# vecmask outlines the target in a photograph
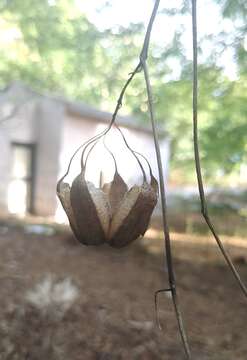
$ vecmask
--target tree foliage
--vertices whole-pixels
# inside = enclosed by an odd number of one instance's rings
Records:
[[[0,63],[0,85],[4,86],[16,79],[20,79],[38,90],[56,92],[72,98],[79,99],[101,108],[112,111],[123,82],[137,62],[143,35],[143,24],[132,24],[127,28],[120,27],[99,31],[76,6],[72,0],[43,1],[25,0],[9,0],[0,5],[0,44],[1,48]],[[225,32],[209,37],[214,43],[214,49],[199,67],[199,108],[201,153],[206,176],[213,178],[216,174],[221,175],[237,173],[241,164],[246,163],[247,105],[247,28],[246,21],[247,11],[246,0],[214,0],[221,8],[222,18],[228,18],[234,26],[234,32],[229,33]],[[172,167],[179,173],[187,174],[191,180],[193,161],[191,119],[192,85],[192,64],[187,58],[182,39],[183,28],[179,28],[168,46],[153,45],[149,61],[156,109],[156,116],[161,126],[165,126],[171,137],[172,153]],[[126,95],[124,111],[134,113],[140,121],[148,121],[147,106],[142,76],[137,76]],[[235,80],[228,79],[223,68],[218,65],[217,60],[225,50],[230,48],[234,50],[237,73]],[[163,14],[171,16],[186,16],[190,10],[190,2],[185,0],[180,9],[164,9]],[[174,62],[181,72],[175,79],[172,75]]]

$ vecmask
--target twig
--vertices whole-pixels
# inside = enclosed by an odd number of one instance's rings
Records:
[[[167,218],[165,186],[162,167],[162,162],[161,157],[158,137],[156,128],[155,124],[153,104],[152,94],[148,70],[146,62],[148,55],[148,49],[152,27],[158,8],[160,0],[157,0],[155,3],[152,15],[148,26],[147,33],[145,38],[143,48],[140,57],[140,62],[144,71],[145,80],[148,99],[148,103],[153,134],[158,168],[159,176],[160,190],[162,209],[163,231],[164,229],[165,245],[168,273],[168,277],[173,303],[176,316],[178,324],[180,334],[184,349],[187,359],[191,359],[190,350],[186,334],[183,323],[182,314],[179,305],[178,297],[176,287],[176,281],[174,272],[170,238],[169,227]],[[157,294],[163,290],[161,290],[155,293],[155,298],[156,310],[157,312]],[[168,291],[166,289],[163,291]]]
[[[145,78],[148,97],[148,101],[151,121],[154,138],[156,156],[158,167],[160,187],[160,191],[162,210],[162,214],[163,226],[165,241],[166,257],[167,261],[168,277],[174,308],[178,324],[180,334],[184,349],[187,359],[191,359],[190,350],[186,334],[183,323],[182,314],[180,309],[176,287],[176,280],[173,265],[173,260],[172,256],[170,235],[167,214],[167,212],[165,186],[162,168],[162,164],[159,144],[157,132],[155,124],[153,109],[153,103],[150,83],[148,71],[145,59],[142,62]]]
[[[166,254],[169,279],[169,289],[159,290],[155,293],[155,300],[156,316],[157,314],[157,295],[163,291],[170,291],[172,296],[175,313],[183,346],[187,359],[191,359],[190,351],[185,330],[183,324],[181,311],[179,305],[176,287],[176,281],[173,266],[169,229],[166,212],[166,200],[164,179],[162,169],[162,164],[159,144],[157,132],[155,124],[153,106],[152,95],[147,66],[146,62],[148,57],[149,43],[153,25],[159,6],[160,0],[155,0],[155,2],[151,16],[149,21],[140,55],[140,59],[138,64],[127,80],[121,91],[110,123],[106,130],[95,136],[79,147],[73,155],[71,159],[67,170],[64,176],[58,181],[58,187],[69,171],[71,163],[76,153],[83,147],[84,147],[82,154],[82,168],[84,165],[84,154],[88,146],[95,141],[97,142],[99,138],[106,135],[115,122],[118,112],[121,107],[125,92],[131,82],[136,74],[143,70],[145,78],[149,109],[153,132],[155,147],[157,161],[159,174],[162,209],[163,224]],[[131,150],[133,153],[137,153]]]
[[[122,104],[123,97],[127,87],[137,72],[143,69],[146,83],[146,87],[148,98],[149,109],[153,132],[156,154],[158,166],[159,174],[162,211],[164,230],[166,254],[169,279],[170,291],[172,295],[173,303],[180,334],[187,359],[191,359],[190,351],[185,330],[184,329],[182,317],[178,301],[176,286],[175,274],[174,274],[172,257],[168,224],[166,213],[166,204],[165,187],[162,169],[162,165],[158,137],[155,124],[151,89],[146,62],[148,55],[149,43],[153,25],[159,6],[160,0],[156,0],[154,6],[145,35],[143,46],[140,56],[140,61],[123,88],[119,97],[115,111],[113,115],[111,124],[113,124],[117,114]]]
[[[206,201],[202,176],[200,160],[200,155],[198,141],[198,119],[197,115],[198,85],[197,55],[197,17],[196,0],[192,0],[192,15],[193,49],[193,137],[195,162],[197,179],[200,198],[201,204],[201,212],[204,218],[206,223],[215,239],[219,247],[221,252],[234,276],[246,298],[247,296],[247,289],[241,279],[239,274],[234,265],[231,259],[227,253],[220,239],[215,230],[210,218],[208,214],[207,205]]]

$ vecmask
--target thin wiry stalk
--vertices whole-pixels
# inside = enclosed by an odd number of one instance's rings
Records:
[[[156,154],[159,173],[160,189],[162,208],[162,213],[164,229],[165,243],[167,263],[169,283],[170,288],[165,290],[158,290],[155,295],[155,299],[156,311],[157,309],[157,295],[162,291],[170,291],[172,296],[175,313],[182,342],[187,359],[191,359],[190,351],[185,330],[183,324],[181,312],[179,305],[176,287],[176,281],[174,272],[169,229],[166,212],[166,201],[165,188],[160,150],[157,132],[155,124],[153,106],[151,89],[146,61],[148,56],[149,44],[153,25],[159,6],[160,0],[156,0],[154,6],[146,32],[142,49],[140,55],[140,60],[138,64],[127,80],[123,88],[117,101],[117,104],[108,128],[85,143],[76,150],[71,159],[66,173],[59,182],[58,186],[68,173],[74,156],[84,146],[81,159],[82,167],[84,167],[84,154],[88,146],[99,139],[101,137],[106,135],[115,122],[117,114],[122,105],[122,101],[127,88],[136,74],[144,69],[144,73],[148,98],[149,109],[153,132]]]
[[[148,99],[148,103],[153,134],[156,154],[159,175],[160,191],[162,210],[163,227],[164,231],[165,243],[166,254],[168,273],[168,278],[174,307],[175,313],[182,342],[183,346],[187,359],[191,359],[191,355],[186,333],[184,328],[181,310],[180,309],[177,292],[175,275],[174,271],[170,237],[168,222],[167,218],[165,186],[162,167],[162,162],[161,157],[158,137],[156,128],[155,124],[153,104],[152,93],[147,65],[148,50],[153,23],[155,19],[158,9],[160,1],[156,0],[154,6],[153,10],[148,26],[142,50],[140,56],[140,63],[144,72],[147,93]],[[155,297],[157,300],[157,292]],[[155,303],[157,306],[157,301]]]
[[[166,199],[165,186],[162,167],[162,163],[159,144],[157,132],[155,124],[152,95],[150,82],[149,77],[148,70],[145,59],[141,59],[144,72],[145,79],[148,97],[148,101],[151,121],[154,139],[157,162],[158,166],[160,187],[160,192],[162,208],[162,216],[164,232],[166,253],[167,264],[168,272],[168,278],[170,287],[170,291],[172,295],[173,304],[178,324],[180,334],[184,349],[187,359],[191,359],[190,350],[186,334],[183,323],[182,314],[179,305],[178,297],[176,287],[176,282],[173,264],[170,235],[169,231],[169,227],[167,218]],[[157,311],[157,301],[155,301],[156,307]]]
[[[91,144],[107,134],[111,129],[116,120],[118,112],[122,106],[122,102],[126,91],[129,85],[132,81],[136,74],[140,72],[142,68],[140,60],[138,64],[135,68],[134,71],[130,73],[128,78],[123,87],[118,98],[115,109],[112,116],[111,120],[107,128],[100,133],[88,140],[77,148],[73,154],[69,162],[68,167],[65,173],[58,182],[57,189],[59,188],[62,182],[68,174],[73,160],[75,156],[79,151],[79,150],[83,149],[81,156],[81,167],[83,171],[85,170],[84,157],[86,150]],[[155,16],[153,12],[148,27],[145,37],[142,51],[146,51],[147,52],[149,44],[150,35],[153,22]],[[143,169],[139,162],[137,157],[137,160],[143,171]],[[130,147],[128,148],[132,151]],[[134,152],[132,152],[134,156]],[[156,7],[156,2],[155,5]]]
[[[129,85],[133,79],[136,74],[140,71],[140,62],[136,67],[133,72],[128,75],[130,75],[120,93],[119,97],[117,101],[117,105],[116,106],[110,123],[106,129],[101,133],[88,140],[87,143],[84,144],[85,146],[82,153],[81,158],[81,163],[83,169],[84,167],[84,154],[87,148],[91,143],[104,136],[111,130],[113,124],[115,123],[118,112],[122,105],[123,98],[126,90]]]
[[[206,223],[217,243],[219,247],[221,252],[234,276],[242,291],[246,298],[247,296],[247,289],[241,279],[239,274],[234,265],[231,259],[227,253],[220,239],[215,230],[210,218],[208,214],[207,205],[206,201],[202,176],[200,160],[200,156],[198,140],[198,118],[197,114],[198,92],[198,81],[197,58],[197,0],[192,0],[192,16],[193,50],[193,135],[194,151],[196,171],[199,192],[201,204],[201,212],[204,218]]]
[[[115,123],[117,114],[122,105],[122,101],[126,90],[128,86],[131,82],[134,77],[140,70],[140,64],[139,62],[135,69],[130,75],[120,93],[115,110],[112,116],[112,118],[107,128],[100,133],[96,135],[79,146],[75,151],[70,159],[67,169],[65,173],[59,180],[57,184],[57,188],[58,190],[62,182],[69,173],[72,162],[77,153],[82,149],[83,149],[83,151],[81,157],[81,166],[84,171],[85,166],[84,165],[84,154],[88,146],[102,137],[108,133],[112,127],[113,124]]]

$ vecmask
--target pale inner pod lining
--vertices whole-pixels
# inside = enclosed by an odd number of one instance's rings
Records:
[[[141,191],[141,187],[135,185],[126,193],[119,207],[113,217],[110,227],[109,234],[109,238],[111,239],[118,229],[122,224],[123,223],[125,218],[126,218],[136,202],[139,195]]]
[[[70,191],[71,189],[69,184],[67,183],[62,183],[61,186],[61,190],[59,194],[59,195],[62,199],[62,201],[61,201],[65,209],[65,211],[67,215],[72,226],[77,230],[77,226],[74,217],[73,209],[72,208],[70,198]]]
[[[87,182],[87,186],[92,199],[94,204],[96,208],[97,214],[105,234],[106,235],[107,235],[110,224],[111,216],[111,210],[110,203],[109,203],[107,195],[101,190],[95,187],[93,183],[89,182]]]

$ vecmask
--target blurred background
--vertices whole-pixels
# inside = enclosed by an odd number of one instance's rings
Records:
[[[66,223],[66,218],[56,198],[56,183],[66,170],[70,157],[80,144],[102,131],[109,123],[122,87],[137,63],[153,1],[85,0],[0,0],[0,242],[1,272],[0,359],[183,359],[170,297],[160,296],[160,318],[164,328],[163,334],[156,327],[153,300],[154,291],[167,285],[166,263],[163,257],[163,241],[160,205],[155,209],[150,228],[143,239],[138,240],[127,249],[87,248],[76,243]],[[221,360],[246,359],[246,311],[244,298],[226,266],[201,217],[194,163],[192,131],[192,45],[190,1],[181,0],[174,2],[161,2],[151,39],[149,65],[154,95],[155,115],[159,134],[165,180],[167,187],[168,213],[182,307],[195,358]],[[217,230],[246,283],[247,281],[247,64],[247,3],[242,0],[198,0],[199,94],[199,136],[203,174],[209,210]],[[127,90],[117,121],[129,144],[148,158],[156,176],[157,169],[143,76],[139,73]],[[107,137],[107,144],[116,157],[119,170],[129,186],[141,181],[141,172],[118,132],[113,129]],[[100,144],[90,155],[87,177],[97,185],[112,178],[115,169],[111,157]],[[78,172],[80,158],[78,154],[73,163],[69,178],[70,182]]]

